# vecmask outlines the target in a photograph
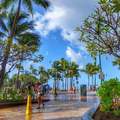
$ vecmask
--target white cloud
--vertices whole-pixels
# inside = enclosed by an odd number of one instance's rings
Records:
[[[79,35],[79,34],[75,32],[75,28],[78,26],[80,26],[85,18],[94,11],[96,4],[97,0],[48,0],[52,3],[51,4],[50,8],[46,11],[44,15],[42,15],[38,13],[35,14],[36,26],[37,31],[39,31],[42,36],[45,36],[49,34],[51,30],[52,31],[53,31],[57,29],[61,29],[61,33],[60,33],[64,40],[66,40],[70,42],[70,46],[72,47],[67,47],[66,54],[67,57],[71,59],[71,61],[74,61],[80,64],[81,62],[82,56],[84,56],[84,58],[87,54],[87,51],[85,47],[78,41]],[[75,45],[76,45],[78,49],[78,52],[77,52],[71,48]],[[82,66],[84,65],[80,65],[80,68],[84,67]]]
[[[76,27],[81,25],[82,21],[92,12],[95,7],[96,3],[96,0],[48,0],[51,2],[51,6],[43,16],[39,15],[41,14],[36,13],[35,16],[37,20],[36,24],[36,28],[41,34],[42,35],[47,35],[49,32],[58,28],[62,30],[61,34],[65,40],[71,41],[70,42],[78,45],[79,44],[78,39],[78,34],[74,31]]]
[[[70,61],[73,61],[77,63],[79,63],[79,62],[82,57],[80,53],[81,52],[75,52],[72,48],[68,46],[66,52],[66,56],[72,60]]]

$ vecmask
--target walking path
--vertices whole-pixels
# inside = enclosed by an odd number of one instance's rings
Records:
[[[32,117],[30,118],[32,119],[28,118],[25,119],[25,106],[21,106],[15,107],[10,108],[0,109],[0,120],[89,120],[91,119],[89,117],[93,110],[96,109],[99,103],[99,101],[95,94],[95,93],[91,92],[93,93],[88,93],[87,100],[87,101],[83,98],[81,102],[80,97],[77,93],[77,95],[71,94],[62,94],[57,97],[55,101],[53,98],[53,96],[50,96],[50,97],[52,100],[45,104],[45,108],[39,109],[41,110],[36,109],[37,105],[38,104],[34,104],[32,107],[32,115],[28,117]]]

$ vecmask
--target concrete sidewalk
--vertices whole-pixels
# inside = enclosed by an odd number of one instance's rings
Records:
[[[39,110],[36,109],[37,105],[38,104],[34,104],[32,109],[33,111],[32,116],[31,114],[31,119],[28,120],[90,120],[90,117],[92,113],[97,107],[99,103],[99,101],[94,92],[89,92],[87,98],[87,102],[83,97],[83,101],[80,100],[80,98],[79,94],[73,95],[75,94],[62,94],[57,97],[56,100],[54,100],[52,95],[50,96],[49,96],[52,100],[45,104],[45,108],[43,110],[43,108]],[[20,106],[16,107],[3,109],[0,109],[0,120],[25,120],[25,106]]]

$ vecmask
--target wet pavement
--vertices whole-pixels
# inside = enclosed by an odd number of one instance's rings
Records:
[[[27,106],[21,106],[9,108],[0,109],[0,120],[89,120],[89,118],[85,116],[91,113],[90,112],[90,111],[98,106],[99,102],[99,101],[94,92],[90,92],[92,93],[88,93],[87,99],[83,97],[81,99],[79,95],[80,94],[60,94],[55,100],[54,97],[51,95],[49,96],[51,100],[49,102],[45,103],[45,108],[41,108],[40,110],[36,109],[37,105],[38,104],[33,104],[32,107],[32,115],[30,116],[26,116],[25,118],[25,107]]]

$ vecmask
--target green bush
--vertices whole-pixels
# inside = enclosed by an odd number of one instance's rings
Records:
[[[22,94],[21,94],[20,90],[14,88],[8,87],[6,88],[4,88],[4,89],[0,91],[0,101],[16,101],[23,100],[24,99]]]
[[[105,81],[99,88],[97,92],[97,94],[100,98],[101,103],[100,106],[100,110],[104,112],[111,112],[112,111],[114,113],[120,113],[120,112],[117,112],[112,109],[113,101],[113,99],[118,98],[120,98],[120,81],[116,78],[117,79],[114,78],[112,79],[108,80],[110,81]]]

